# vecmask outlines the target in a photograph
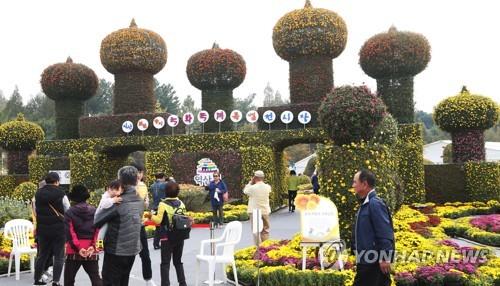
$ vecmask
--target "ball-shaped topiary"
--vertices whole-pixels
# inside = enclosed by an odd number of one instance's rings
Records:
[[[430,49],[430,45],[426,38],[422,35],[414,32],[398,31],[395,27],[391,27],[388,32],[375,35],[366,41],[363,45],[359,53],[359,62],[364,72],[371,77],[376,79],[387,78],[398,78],[402,77],[413,76],[424,70],[431,58]]]
[[[44,132],[40,126],[34,123],[25,120],[24,115],[20,113],[15,120],[9,121],[5,123],[0,126],[0,146],[5,149],[9,151],[34,150],[37,142],[44,140]]]
[[[273,30],[273,46],[277,54],[283,59],[288,61],[305,56],[327,56],[333,59],[340,55],[345,48],[347,40],[347,28],[343,19],[336,13],[327,9],[313,8],[309,0],[307,0],[304,8],[295,10],[288,13],[278,20]]]
[[[398,123],[391,114],[387,113],[382,120],[377,126],[375,130],[373,138],[373,142],[382,144],[391,145],[395,144],[398,138]]]
[[[167,48],[165,43],[161,36],[154,32],[146,29],[138,28],[133,18],[129,28],[125,28],[111,33],[102,40],[100,52],[100,56],[102,64],[109,72],[114,74],[126,72],[144,72],[154,74],[158,73],[165,65],[167,60]]]
[[[192,85],[201,90],[214,89],[233,89],[239,86],[244,80],[246,73],[246,64],[242,56],[233,50],[227,49],[221,49],[215,42],[212,49],[203,50],[191,56],[187,63],[186,72],[189,80]]]
[[[12,197],[16,199],[21,200],[25,202],[29,202],[34,196],[37,190],[37,185],[31,182],[23,182],[17,186],[11,196]]]
[[[497,123],[499,118],[500,108],[496,102],[489,98],[484,96],[471,94],[464,86],[462,90],[458,95],[447,98],[439,103],[434,110],[434,120],[439,127],[444,130],[452,133],[457,131],[472,130],[485,130],[492,127]]]
[[[328,133],[336,145],[341,145],[371,140],[375,133],[375,129],[386,115],[386,108],[381,99],[371,92],[369,88],[365,86],[351,86],[345,85],[334,89],[331,93],[327,94],[318,111],[320,124]]]
[[[41,85],[44,92],[48,97],[54,100],[64,99],[87,100],[95,94],[98,86],[98,79],[94,71],[86,66],[85,65],[73,63],[72,59],[69,56],[65,63],[57,63],[46,68],[41,75]]]

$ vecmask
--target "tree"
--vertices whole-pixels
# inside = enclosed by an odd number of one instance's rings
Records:
[[[256,96],[256,93],[252,93],[247,96],[248,97],[242,98],[235,98],[234,101],[234,109],[242,112],[243,116],[245,116],[248,111],[252,110],[256,110],[257,108],[253,102]]]
[[[98,88],[95,96],[91,97],[90,99],[85,102],[85,114],[97,115],[104,114],[112,114],[112,105],[114,84],[104,79],[100,79]]]
[[[274,92],[269,82],[268,82],[264,90],[264,99],[263,106],[266,107],[272,106],[273,100],[274,102],[273,92]]]
[[[4,91],[0,90],[0,110],[3,110],[6,104],[7,100],[4,96],[3,92]]]
[[[155,88],[154,92],[157,99],[161,106],[162,110],[172,114],[178,114],[180,110],[180,103],[179,99],[176,95],[175,96],[176,92],[173,86],[169,83],[165,84],[160,84],[155,78]]]
[[[16,85],[14,90],[11,96],[7,102],[6,103],[1,115],[1,121],[4,121],[3,122],[16,117],[18,113],[25,113],[24,108],[22,100],[22,97],[19,92],[18,86]]]
[[[181,111],[181,115],[186,113],[189,112],[190,112],[196,115],[200,110],[200,109],[195,107],[195,103],[191,96],[192,95],[186,95],[188,96],[184,99],[180,109]]]
[[[44,131],[46,139],[55,139],[55,105],[54,101],[50,99],[42,93],[39,93],[29,101],[25,108],[26,112],[26,116],[28,120],[32,121],[40,125]]]

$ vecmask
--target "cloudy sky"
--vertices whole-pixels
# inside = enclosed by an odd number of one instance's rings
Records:
[[[200,91],[190,85],[185,73],[186,62],[193,53],[211,47],[216,40],[221,47],[235,50],[245,58],[247,66],[247,75],[243,84],[234,91],[235,96],[244,97],[251,93],[257,93],[256,104],[262,104],[264,87],[268,83],[284,97],[288,97],[288,63],[277,57],[272,45],[272,29],[279,18],[289,11],[303,7],[305,0],[192,0],[132,1],[128,0],[84,1],[62,0],[40,1],[0,1],[0,89],[8,98],[17,84],[25,101],[40,91],[40,74],[48,65],[64,61],[69,55],[76,62],[85,64],[94,70],[101,79],[113,80],[113,76],[104,69],[100,62],[99,53],[101,40],[108,34],[120,28],[127,27],[134,16],[139,27],[150,29],[161,35],[168,45],[168,60],[166,66],[156,77],[162,82],[172,83],[181,99],[190,94],[198,103],[201,99]],[[465,83],[470,91],[490,96],[500,102],[500,92],[496,82],[500,79],[500,40],[498,30],[500,23],[496,1],[484,0],[473,1],[449,0],[432,1],[382,0],[312,0],[313,6],[330,9],[338,13],[346,21],[349,35],[346,50],[333,62],[335,85],[365,83],[375,90],[376,82],[364,74],[358,64],[358,52],[364,41],[373,35],[387,30],[393,24],[400,30],[407,30],[424,34],[432,46],[432,59],[426,70],[415,77],[415,100],[417,109],[430,111],[442,98],[456,94]]]

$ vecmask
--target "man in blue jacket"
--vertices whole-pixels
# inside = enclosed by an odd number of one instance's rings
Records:
[[[389,286],[391,282],[390,275],[391,265],[394,255],[394,234],[392,220],[389,210],[383,200],[378,197],[375,191],[376,176],[369,170],[361,170],[355,174],[352,187],[354,188],[360,204],[356,217],[353,234],[351,248],[356,255],[356,274],[353,286],[360,286],[367,285],[374,286]]]

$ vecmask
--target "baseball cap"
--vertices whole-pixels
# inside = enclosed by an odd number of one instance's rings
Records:
[[[257,177],[264,178],[265,176],[263,171],[259,170],[258,170],[254,172],[254,176]]]

